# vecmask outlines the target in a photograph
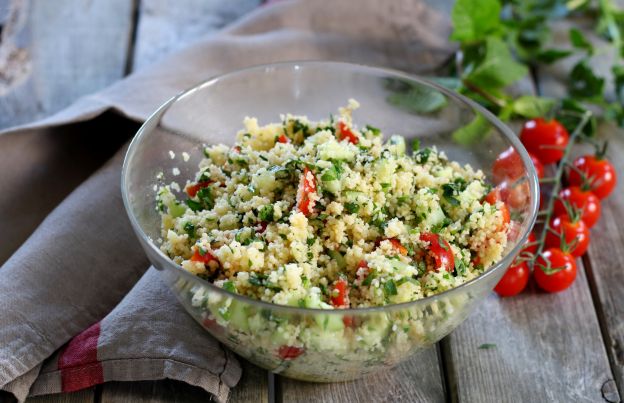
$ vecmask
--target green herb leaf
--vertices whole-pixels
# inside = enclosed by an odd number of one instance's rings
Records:
[[[539,52],[536,56],[537,60],[542,63],[551,64],[557,61],[567,57],[571,55],[572,51],[568,50],[556,49],[549,49]]]
[[[345,204],[345,208],[348,212],[352,214],[356,214],[359,211],[360,207],[357,203],[348,202],[346,203]]]
[[[568,90],[572,96],[582,98],[595,98],[602,96],[605,80],[595,74],[591,68],[587,65],[587,60],[580,60],[573,68],[570,74],[568,82]]]
[[[513,102],[513,111],[518,115],[528,118],[534,118],[547,116],[555,104],[555,100],[548,98],[532,96],[522,96]]]
[[[455,40],[469,42],[481,40],[490,34],[496,33],[500,27],[500,20],[501,6],[498,0],[457,0],[454,6],[451,15],[452,24],[454,29],[451,38]]]
[[[452,137],[454,141],[461,145],[468,146],[483,141],[486,137],[490,129],[490,125],[486,118],[479,113],[471,122],[464,126],[459,128],[453,132]]]
[[[202,210],[202,204],[191,199],[187,199],[185,202],[190,209],[195,212]]]
[[[486,343],[482,344],[477,348],[482,349],[491,349],[496,347],[496,344],[490,343]]]
[[[391,296],[399,294],[398,293],[395,282],[392,279],[388,280],[384,283],[384,294],[386,297]]]
[[[230,292],[235,293],[236,293],[236,288],[233,282],[231,281],[226,281],[225,283],[224,281],[222,288]]]
[[[263,206],[259,211],[258,215],[260,220],[263,221],[268,222],[272,222],[274,219],[274,209],[272,204],[268,204],[268,205]]]
[[[526,66],[515,61],[508,47],[500,38],[492,37],[488,37],[486,41],[485,58],[464,78],[470,83],[485,90],[501,89],[526,76],[528,70]]]
[[[381,134],[381,130],[380,129],[367,124],[366,126],[365,126],[367,130],[371,132],[373,135],[378,136]]]
[[[576,48],[587,51],[588,55],[592,55],[594,51],[593,46],[585,37],[581,32],[581,31],[575,28],[571,28],[569,32],[569,36],[571,44]]]
[[[190,222],[188,222],[184,224],[184,228],[185,232],[189,235],[190,238],[195,238],[196,236],[196,229],[194,224]]]
[[[394,105],[402,108],[410,112],[418,114],[420,113],[424,114],[434,112],[444,107],[447,102],[446,97],[439,91],[422,86],[412,85],[410,89],[406,92],[396,92],[388,96],[388,102]]]

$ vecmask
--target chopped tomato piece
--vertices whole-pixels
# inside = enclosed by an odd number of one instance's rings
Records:
[[[500,208],[502,215],[503,221],[503,225],[509,224],[511,218],[509,210],[506,204],[503,200],[500,189],[496,188],[486,195],[484,200],[491,205],[495,205],[498,201],[502,201],[502,205]]]
[[[354,327],[354,318],[351,316],[344,316],[342,319],[343,323],[345,327]]]
[[[284,134],[281,134],[278,138],[278,140],[277,141],[281,143],[288,143],[289,141],[288,137]]]
[[[191,185],[189,185],[186,189],[187,194],[191,197],[195,197],[197,193],[199,190],[208,186],[214,182],[209,180],[210,181],[204,181]]]
[[[333,288],[331,292],[331,296],[330,300],[332,305],[337,308],[349,308],[349,295],[348,284],[346,280],[340,277],[334,284]]]
[[[301,347],[299,347],[283,345],[279,347],[278,352],[279,357],[284,360],[294,359],[298,357],[304,353],[305,349]]]
[[[420,235],[420,240],[429,243],[428,254],[434,259],[436,267],[435,271],[445,270],[450,272],[454,270],[454,256],[449,243],[438,234],[425,232]]]
[[[405,256],[409,253],[408,252],[407,248],[404,247],[398,239],[394,238],[389,238],[388,241],[390,241],[396,251],[397,250],[401,255]]]
[[[343,140],[347,139],[350,143],[354,144],[358,144],[359,140],[359,139],[355,133],[343,122],[339,122],[338,127],[339,131],[338,135],[338,139],[342,141]]]
[[[265,221],[260,221],[256,227],[256,232],[262,234],[265,232],[268,225],[269,224]]]
[[[196,249],[193,255],[190,260],[196,262],[203,262],[204,264],[208,264],[213,261],[219,264],[219,262],[217,258],[209,252],[207,250],[206,252],[202,254],[202,253],[199,249]]]
[[[370,271],[367,263],[366,260],[361,260],[358,265],[357,267],[356,274],[357,279],[356,280],[356,284],[360,284],[365,280],[368,275]]]
[[[310,169],[306,166],[303,171],[303,173],[300,184],[299,193],[297,198],[298,202],[298,210],[307,216],[311,214],[315,205],[315,201],[310,196],[316,192],[316,179],[314,175]]]

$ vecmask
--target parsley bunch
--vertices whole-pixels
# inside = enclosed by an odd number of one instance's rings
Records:
[[[480,103],[503,119],[544,117],[555,115],[571,132],[578,124],[583,111],[588,108],[599,111],[596,116],[617,122],[620,126],[624,126],[624,67],[621,63],[624,47],[623,43],[624,13],[609,0],[592,1],[588,0],[506,0],[457,0],[452,12],[453,33],[450,38],[459,42],[460,46],[448,68],[453,81],[445,80],[456,90]],[[557,100],[541,96],[513,96],[508,89],[511,85],[531,74],[535,77],[540,67],[571,56],[579,58],[568,73],[567,94],[563,99]],[[553,22],[566,19],[575,20],[580,18],[589,20],[605,43],[605,47],[612,47],[617,55],[612,69],[615,98],[606,91],[607,81],[592,69],[594,57],[606,49],[596,49],[580,30],[572,27],[569,31],[569,48],[564,49],[553,47],[551,27]],[[473,134],[482,132],[482,127],[487,124],[482,117],[478,117],[455,136],[458,141],[473,141]],[[584,135],[592,136],[596,126],[596,117],[585,127]]]

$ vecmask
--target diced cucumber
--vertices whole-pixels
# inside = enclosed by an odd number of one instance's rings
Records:
[[[239,330],[245,332],[249,330],[248,317],[245,305],[235,300],[233,300],[229,307],[230,317],[230,324],[235,327]]]
[[[261,194],[266,194],[271,192],[277,188],[278,184],[274,173],[270,172],[265,169],[260,169],[252,178],[252,183],[255,188],[259,190]]]
[[[341,160],[352,161],[355,156],[355,151],[350,148],[346,143],[342,144],[335,141],[329,141],[318,146],[318,155],[320,159],[327,160]]]
[[[314,317],[317,324],[322,330],[336,331],[344,329],[344,325],[341,315],[337,315],[319,314]],[[332,306],[323,302],[320,303],[320,308],[325,309],[332,309]]]
[[[375,168],[376,178],[380,183],[390,183],[393,175],[396,171],[397,165],[396,161],[391,159],[382,158],[378,160],[375,164]]]
[[[332,260],[335,260],[339,269],[340,270],[344,270],[346,267],[346,261],[342,254],[339,252],[334,250],[330,250],[329,249],[328,254]]]
[[[323,181],[323,187],[324,189],[329,191],[334,194],[339,194],[341,190],[341,182],[338,180],[334,180],[330,181]]]
[[[441,223],[446,217],[443,210],[437,202],[435,205],[431,207],[431,211],[427,213],[423,223],[430,226],[434,226]]]
[[[178,203],[177,201],[172,201],[172,202],[168,204],[168,210],[170,215],[175,218],[180,217],[186,212],[186,206]]]
[[[406,146],[405,140],[403,136],[396,135],[392,135],[388,140],[385,146],[392,154],[398,157],[401,156],[405,156]]]

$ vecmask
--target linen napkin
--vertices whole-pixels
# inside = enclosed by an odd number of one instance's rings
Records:
[[[451,54],[448,2],[391,1],[285,1],[263,7],[214,36],[207,37],[99,93],[86,97],[52,117],[0,134],[0,260],[12,254],[0,269],[0,389],[14,394],[21,401],[31,395],[77,390],[110,380],[178,379],[202,387],[223,402],[241,375],[237,360],[186,315],[152,269],[143,274],[149,265],[131,230],[121,202],[119,183],[124,147],[81,185],[77,185],[138,127],[131,121],[142,121],[170,96],[220,72],[262,63],[287,60],[317,59],[338,60],[393,67],[417,73],[431,71]],[[72,189],[78,187],[39,224],[40,220]]]

